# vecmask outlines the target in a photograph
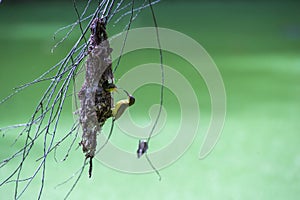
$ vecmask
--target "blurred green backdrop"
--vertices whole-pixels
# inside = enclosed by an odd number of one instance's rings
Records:
[[[232,1],[228,2],[216,1],[163,1],[154,7],[159,26],[183,32],[196,40],[206,49],[218,66],[224,80],[227,96],[227,116],[223,132],[217,145],[210,155],[202,160],[197,159],[209,118],[209,94],[205,93],[205,85],[197,76],[193,76],[193,71],[185,70],[180,72],[188,76],[196,92],[203,118],[199,128],[199,133],[192,145],[179,160],[172,165],[160,171],[163,179],[160,183],[154,174],[128,174],[115,171],[96,162],[92,179],[88,179],[85,173],[70,199],[155,199],[298,199],[300,195],[300,152],[299,148],[300,78],[300,24],[299,3],[295,1]],[[1,99],[12,92],[12,88],[35,78],[63,57],[78,35],[74,34],[51,55],[50,50],[55,43],[52,39],[53,33],[59,28],[73,22],[77,18],[71,1],[48,2],[44,1],[19,3],[4,0],[0,6],[0,77]],[[46,85],[40,84],[22,92],[14,98],[0,106],[0,126],[24,122],[28,119],[31,112]],[[79,150],[72,151],[68,162],[57,163],[49,156],[45,190],[43,194],[44,199],[62,198],[69,188],[70,184],[53,189],[55,186],[68,178],[78,169],[82,161],[83,154]],[[0,159],[3,159],[19,147],[11,145],[18,132],[11,131],[0,139],[1,150]],[[59,132],[65,135],[72,123],[71,98],[65,107]],[[133,27],[153,26],[149,9],[142,12],[134,23]],[[148,102],[138,105],[133,110],[133,115],[143,124],[147,111],[143,108]],[[0,188],[0,194],[2,199],[12,199],[14,186],[6,185]],[[145,62],[145,57],[128,55],[126,60],[122,61],[124,66]],[[166,55],[165,61],[177,69],[188,64],[181,60],[174,60],[172,55]],[[36,180],[22,199],[31,199],[40,182]],[[123,29],[126,20],[109,30],[112,35]],[[9,169],[1,168],[0,175],[2,181],[8,174]],[[116,77],[120,76],[128,68],[124,67],[117,72]],[[170,123],[177,123],[175,110]],[[167,93],[166,101],[171,101],[172,94]],[[177,103],[169,105],[171,110],[176,109]],[[137,99],[145,94],[137,92]],[[112,139],[118,142],[117,133]],[[159,96],[154,96],[157,103]],[[31,163],[34,167],[34,158]],[[14,167],[13,162],[9,167]]]

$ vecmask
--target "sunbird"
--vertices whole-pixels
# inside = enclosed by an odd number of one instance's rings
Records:
[[[104,147],[108,142],[112,134],[115,120],[117,120],[124,112],[127,108],[135,103],[135,98],[131,95],[125,90],[121,88],[127,95],[128,97],[128,99],[124,99],[117,102],[115,106],[111,110],[112,115],[111,116],[113,117],[111,129],[109,133],[108,137],[104,144],[97,150],[97,153],[103,149]],[[117,87],[112,83],[104,82],[103,86],[102,84],[103,89],[109,92],[112,91],[116,91]]]
[[[112,115],[115,121],[116,120],[124,113],[124,112],[127,108],[135,103],[135,98],[126,91],[127,90],[121,89],[127,94],[128,98],[129,99],[125,99],[118,101],[115,105],[113,109],[112,107]],[[117,87],[114,83],[110,83],[107,81],[105,81],[102,85],[103,89],[108,92],[113,92],[117,91]]]
[[[117,87],[114,83],[110,83],[106,80],[102,85],[102,87],[103,87],[105,91],[109,92],[113,92],[117,91]]]
[[[135,103],[135,98],[131,95],[125,90],[123,91],[127,94],[128,98],[129,99],[124,99],[119,101],[116,103],[114,108],[112,108],[112,115],[114,118],[114,120],[117,120],[124,112],[127,108]]]

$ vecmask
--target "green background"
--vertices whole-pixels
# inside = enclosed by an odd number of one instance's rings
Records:
[[[165,62],[179,71],[188,78],[197,94],[202,117],[197,137],[193,143],[180,159],[173,164],[161,170],[162,181],[158,181],[155,174],[128,174],[113,170],[99,163],[95,163],[93,176],[90,180],[85,173],[69,199],[230,199],[298,199],[300,195],[300,164],[299,135],[300,125],[299,121],[300,105],[300,24],[299,3],[295,1],[232,1],[228,2],[208,1],[166,1],[154,6],[159,26],[176,30],[188,35],[200,43],[214,60],[222,75],[226,89],[227,99],[227,116],[222,134],[214,150],[203,160],[198,159],[199,152],[210,117],[209,96],[202,80],[194,72],[185,61],[166,53]],[[61,3],[26,3],[12,4],[5,0],[0,6],[0,95],[1,99],[11,93],[13,87],[32,80],[60,60],[75,41],[78,31],[51,54],[50,49],[57,42],[52,40],[53,33],[59,28],[73,22],[77,18],[71,2]],[[68,178],[81,166],[83,155],[80,149],[71,151],[69,159],[65,162],[56,163],[51,154],[47,163],[46,182],[43,199],[62,199],[70,187],[71,182],[57,188],[53,188]],[[12,124],[25,122],[29,117],[46,84],[40,84],[27,89],[0,106],[0,127]],[[161,135],[151,142],[154,149],[164,146],[172,137],[172,126],[178,123],[178,103],[171,91],[166,91],[166,111],[169,113],[168,124]],[[148,121],[147,112],[150,102],[159,102],[158,87],[150,87],[136,93],[137,103],[131,110],[134,119],[143,124]],[[158,61],[157,52],[139,52],[126,55],[121,68],[116,72],[116,77],[129,70],[130,66],[151,61]],[[1,161],[20,147],[23,137],[15,146],[11,146],[18,132],[10,131],[0,138]],[[58,132],[62,137],[68,130],[73,122],[71,98],[66,105]],[[145,9],[134,22],[133,27],[153,26],[149,9]],[[136,140],[128,143],[119,138],[124,138],[117,131],[111,140],[131,150],[136,148]],[[41,177],[37,177],[22,199],[31,199],[36,196]],[[7,184],[0,188],[1,199],[13,199],[14,184]],[[0,170],[0,177],[2,181],[18,162],[15,161]],[[108,31],[111,35],[121,30],[127,22],[124,20]],[[23,170],[29,174],[36,164],[34,155]],[[42,143],[37,143],[35,148],[36,156],[40,155]],[[63,158],[64,146],[58,155]]]

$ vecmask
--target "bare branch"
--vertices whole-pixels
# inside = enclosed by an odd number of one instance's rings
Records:
[[[142,9],[150,6],[153,14],[152,5],[157,3],[157,1],[146,3],[146,0],[140,5],[136,5],[134,1],[125,4],[123,0],[116,1],[112,0],[100,0],[98,6],[89,13],[92,0],[88,0],[83,10],[80,14],[75,0],[73,0],[73,5],[78,19],[73,23],[57,30],[54,34],[54,39],[59,32],[68,29],[65,36],[54,45],[52,51],[66,40],[77,27],[81,33],[74,45],[62,60],[32,81],[15,88],[13,92],[8,96],[0,101],[0,105],[2,105],[14,96],[20,92],[31,86],[42,82],[49,81],[49,85],[45,90],[28,121],[24,123],[0,128],[0,131],[4,137],[7,132],[18,128],[22,128],[16,137],[14,144],[22,142],[22,147],[0,162],[0,168],[7,167],[8,163],[17,158],[19,159],[17,164],[10,174],[6,177],[0,180],[0,187],[6,184],[15,184],[14,198],[18,199],[25,193],[32,182],[40,175],[41,177],[39,190],[37,194],[39,200],[41,199],[46,179],[47,159],[51,152],[56,160],[56,150],[70,138],[68,147],[61,161],[65,161],[74,147],[78,140],[79,128],[81,124],[83,132],[81,144],[86,157],[81,168],[73,177],[78,174],[77,178],[65,198],[69,197],[80,179],[86,165],[90,165],[89,173],[91,176],[92,170],[92,158],[94,157],[96,149],[96,136],[107,119],[111,117],[111,110],[113,103],[113,99],[110,92],[105,90],[102,85],[106,82],[113,82],[114,77],[112,73],[110,55],[112,50],[109,45],[105,26],[119,14],[119,18],[115,20],[115,24],[130,14],[130,18],[124,30],[126,30],[126,37],[121,50],[121,59],[126,42],[127,35],[131,27],[132,23]],[[80,109],[76,108],[79,112],[79,121],[74,123],[68,132],[58,137],[58,129],[65,103],[70,94],[76,96],[77,92],[75,88],[76,82],[76,76],[81,73],[83,60],[86,62],[86,76],[84,84],[79,93]],[[28,164],[29,160],[33,155],[37,165],[33,170],[33,173],[28,177],[23,171]],[[35,143],[42,141],[42,148],[37,157],[32,151]],[[90,27],[92,27],[92,32],[91,37],[88,37]],[[160,50],[161,64],[162,62],[162,53]],[[112,134],[113,127],[112,125],[110,135]],[[114,69],[116,70],[121,60]],[[82,22],[86,22],[84,27]],[[162,98],[163,92],[160,93]],[[153,16],[156,25],[155,17]]]

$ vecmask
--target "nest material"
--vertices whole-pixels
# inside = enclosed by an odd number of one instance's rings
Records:
[[[81,143],[82,149],[85,154],[86,158],[90,158],[90,169],[91,167],[91,160],[95,154],[97,142],[96,138],[98,133],[101,129],[107,119],[111,117],[111,109],[113,105],[113,99],[111,93],[103,88],[103,84],[109,82],[113,82],[112,63],[110,57],[112,51],[107,37],[104,20],[96,18],[91,25],[91,33],[89,51],[86,63],[85,80],[78,95],[80,102],[80,122],[83,131]]]

